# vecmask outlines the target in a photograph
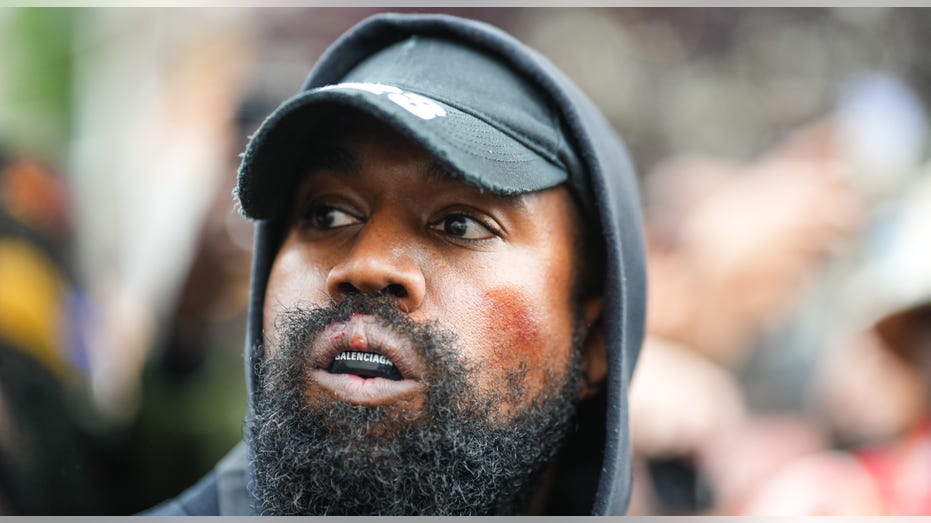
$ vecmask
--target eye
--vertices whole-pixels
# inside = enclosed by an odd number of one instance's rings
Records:
[[[488,227],[472,217],[462,214],[450,214],[430,227],[447,235],[466,240],[477,240],[490,239],[496,235]]]
[[[303,220],[307,226],[317,229],[324,230],[334,229],[360,223],[360,220],[348,213],[332,206],[318,204],[310,206],[305,212],[303,216]]]

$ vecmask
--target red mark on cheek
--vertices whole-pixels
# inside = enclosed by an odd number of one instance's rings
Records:
[[[540,355],[541,337],[539,321],[526,297],[513,289],[495,289],[485,293],[485,303],[483,309],[485,313],[484,332],[486,338],[494,349],[494,353],[485,355],[508,370],[525,362],[530,363],[534,356]]]

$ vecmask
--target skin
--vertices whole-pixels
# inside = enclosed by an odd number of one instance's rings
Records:
[[[319,163],[297,186],[290,228],[273,264],[268,282],[264,312],[267,351],[278,351],[275,322],[283,307],[324,306],[351,293],[384,293],[393,296],[398,307],[417,323],[432,322],[455,333],[461,360],[475,369],[474,383],[479,394],[505,398],[504,392],[520,388],[516,401],[501,401],[498,412],[489,413],[489,419],[509,419],[563,373],[569,360],[576,315],[571,292],[577,276],[575,248],[578,228],[577,213],[568,190],[563,186],[515,197],[495,195],[448,175],[423,149],[377,121],[359,115],[328,135],[344,160]],[[306,395],[309,405],[330,401],[346,401],[361,405],[390,405],[418,412],[423,402],[423,388],[416,376],[409,376],[390,394],[359,394],[329,383],[334,375],[313,371]],[[590,394],[604,378],[604,348],[600,328],[601,298],[586,298],[581,307],[585,327],[582,366],[586,385],[579,395]],[[366,350],[354,333],[364,328],[366,318],[327,330],[330,342],[348,337],[350,347]],[[525,372],[521,381],[507,379]]]

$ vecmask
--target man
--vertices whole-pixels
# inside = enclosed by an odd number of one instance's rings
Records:
[[[602,115],[546,60],[494,27],[448,16],[383,14],[366,20],[339,39],[320,60],[300,94],[280,106],[257,131],[243,157],[237,192],[243,214],[256,221],[257,233],[247,347],[250,404],[244,441],[201,482],[154,512],[164,514],[459,514],[560,513],[624,514],[629,494],[630,477],[626,390],[642,337],[645,280],[640,222],[634,173],[623,147]]]

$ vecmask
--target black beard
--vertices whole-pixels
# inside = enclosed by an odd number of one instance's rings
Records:
[[[510,514],[525,511],[543,470],[556,454],[573,417],[580,384],[579,347],[574,347],[571,364],[563,376],[554,376],[548,383],[558,384],[536,398],[511,421],[503,425],[489,421],[489,413],[496,413],[504,400],[520,406],[525,370],[512,373],[501,394],[482,398],[471,386],[472,371],[458,361],[454,336],[433,325],[419,325],[400,313],[392,300],[359,296],[325,309],[284,311],[277,329],[282,345],[275,355],[255,364],[259,386],[255,392],[254,408],[247,421],[247,430],[255,449],[253,490],[260,515],[455,515]],[[308,374],[306,352],[313,339],[331,322],[347,320],[354,313],[373,315],[410,340],[425,363],[426,400],[423,415],[413,419],[390,407],[362,407],[335,400],[322,407],[309,408],[304,398]]]

